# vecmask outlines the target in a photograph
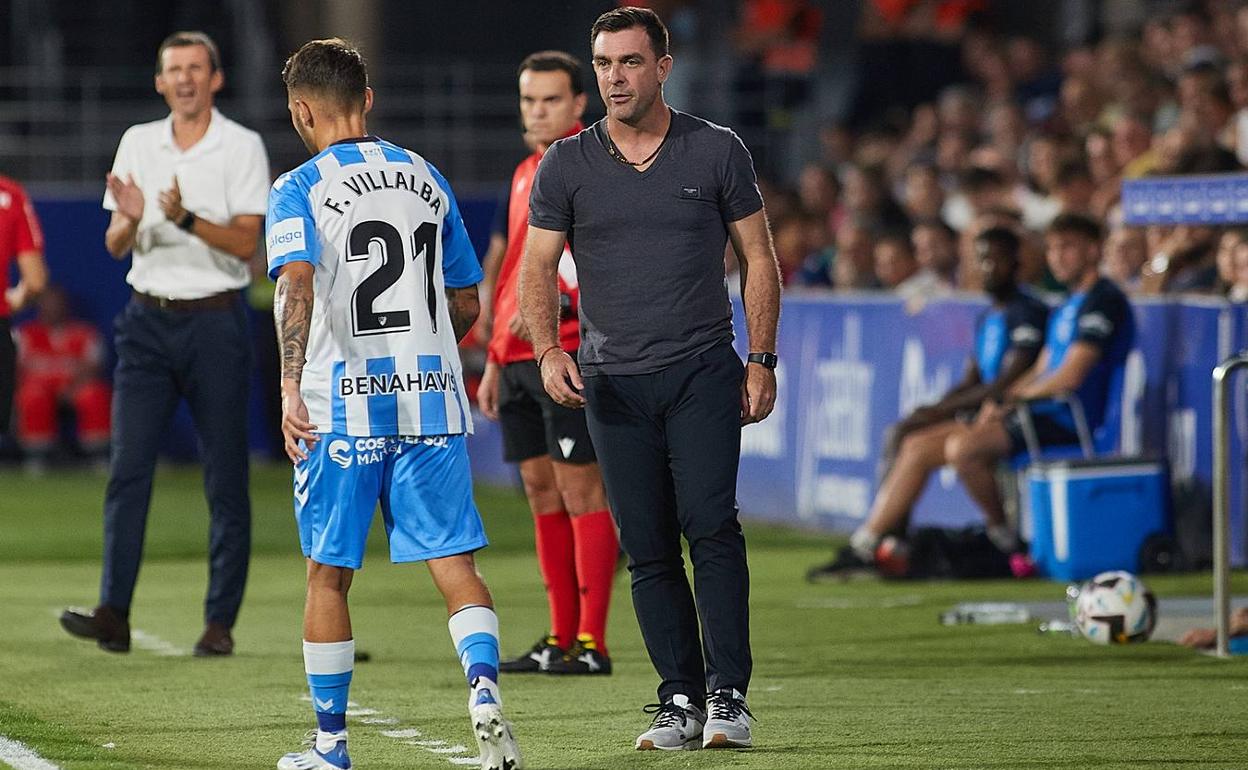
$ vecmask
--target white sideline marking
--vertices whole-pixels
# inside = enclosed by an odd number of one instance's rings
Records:
[[[822,609],[845,610],[876,609],[892,609],[919,606],[923,603],[922,597],[915,595],[904,595],[896,597],[873,600],[868,600],[845,598],[802,599],[794,603],[796,607],[802,609]]]
[[[60,770],[59,766],[41,757],[28,747],[19,742],[0,735],[0,764],[4,764],[16,770]]]
[[[161,656],[176,657],[189,655],[189,650],[177,647],[171,643],[141,629],[134,628],[130,631],[133,645],[141,649]],[[64,608],[49,608],[52,615],[59,618]]]
[[[404,728],[380,730],[380,735],[397,740],[401,740],[404,744],[422,749],[430,753],[442,756],[450,763],[461,766],[480,766],[480,756],[458,756],[466,753],[470,750],[462,744],[448,745],[447,741],[438,739],[412,740],[423,736],[422,730],[405,726]],[[346,715],[354,717],[366,717],[360,720],[361,724],[377,726],[392,726],[400,724],[400,719],[385,715],[377,709],[362,707],[358,702],[349,700]],[[305,692],[298,697],[305,702],[312,702],[311,694]],[[53,766],[43,768],[30,768],[30,770],[61,770]]]
[[[132,640],[135,646],[160,656],[178,657],[188,655],[189,651],[178,647],[167,641],[139,629],[132,629],[131,634]]]

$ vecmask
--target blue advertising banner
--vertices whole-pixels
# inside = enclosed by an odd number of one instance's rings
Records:
[[[1122,185],[1122,206],[1126,223],[1134,225],[1167,224],[1191,224],[1222,225],[1248,222],[1248,174],[1222,174],[1202,176],[1160,177],[1125,180]]]
[[[835,531],[851,530],[867,515],[876,487],[877,461],[887,427],[917,406],[937,398],[960,378],[971,345],[975,319],[985,303],[970,297],[936,302],[916,312],[889,296],[805,293],[794,291],[785,294],[779,344],[778,403],[772,418],[744,430],[738,494],[746,516]],[[1138,337],[1124,374],[1122,422],[1118,444],[1123,454],[1167,455],[1173,479],[1207,493],[1211,479],[1211,372],[1217,361],[1248,346],[1248,309],[1213,299],[1134,299]],[[101,244],[108,217],[96,198],[35,201],[47,238],[47,256],[53,279],[68,290],[75,310],[111,338],[112,319],[130,297],[124,278],[129,262],[110,259]],[[1124,204],[1129,222],[1248,222],[1248,176],[1244,175],[1130,181],[1124,184]],[[1248,421],[1248,382],[1233,384],[1232,432],[1232,505],[1235,564],[1244,565]],[[948,469],[936,474],[915,512],[913,524],[958,526],[979,522],[979,514]],[[501,462],[501,443],[496,426],[480,418],[470,447],[477,476],[492,483],[515,483],[515,469]],[[484,245],[494,201],[460,201],[475,244]],[[195,438],[188,420],[179,417],[169,434],[168,454],[193,458]],[[251,403],[253,447],[264,447],[265,416],[258,397]],[[736,302],[737,347],[743,354],[747,343],[740,308]],[[253,323],[269,323],[264,313],[257,312]],[[258,393],[262,377],[252,376]]]
[[[772,418],[744,430],[739,489],[740,504],[745,515],[804,526],[848,532],[866,517],[877,486],[877,462],[887,427],[918,406],[936,399],[959,379],[971,344],[975,319],[986,305],[970,298],[938,302],[912,314],[898,300],[869,295],[835,296],[793,293],[786,295],[779,346],[778,403]],[[1124,371],[1122,417],[1116,441],[1122,455],[1169,456],[1174,480],[1207,492],[1212,478],[1210,374],[1217,361],[1233,350],[1248,346],[1248,310],[1216,300],[1191,299],[1179,301],[1160,299],[1136,301],[1137,339]],[[915,510],[912,524],[923,526],[962,526],[979,523],[980,516],[949,468],[935,475]],[[1233,457],[1238,458],[1232,492],[1235,564],[1244,564],[1244,439],[1248,434],[1248,388],[1236,387]],[[738,350],[745,353],[744,319],[737,307]]]

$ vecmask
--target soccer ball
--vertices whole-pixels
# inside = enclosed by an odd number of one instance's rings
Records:
[[[1097,644],[1122,644],[1146,641],[1151,636],[1156,622],[1156,599],[1139,578],[1126,571],[1108,571],[1097,575],[1076,589],[1068,590],[1068,596],[1073,595],[1072,609],[1075,624],[1086,639]]]

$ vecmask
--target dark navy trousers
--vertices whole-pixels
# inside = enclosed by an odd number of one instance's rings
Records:
[[[104,507],[104,547],[100,602],[128,615],[140,566],[157,456],[179,398],[187,401],[199,435],[206,496],[210,513],[209,542],[210,578],[205,605],[205,620],[233,627],[241,603],[249,564],[251,529],[247,429],[251,352],[247,318],[241,296],[229,309],[172,311],[131,301],[115,321],[116,366],[112,407],[113,430],[109,480]]]
[[[740,450],[740,417],[743,364],[729,343],[725,343],[659,371],[637,375],[598,375],[584,377],[588,427],[598,456],[609,500],[629,562],[634,607],[650,658],[661,679],[658,693],[661,702],[681,692],[700,705],[707,692],[729,686],[746,693],[752,669],[749,635],[749,581],[745,542],[738,520],[736,487]],[[682,556],[681,536],[687,541],[695,579],[691,593]]]

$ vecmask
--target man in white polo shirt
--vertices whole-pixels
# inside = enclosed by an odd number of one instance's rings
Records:
[[[65,610],[60,622],[71,634],[96,640],[102,649],[123,653],[130,648],[129,612],[140,563],[157,453],[180,397],[186,399],[199,432],[210,515],[210,579],[205,608],[205,630],[193,651],[200,656],[232,654],[232,629],[243,595],[250,550],[250,514],[246,420],[251,362],[248,326],[240,290],[249,283],[249,261],[255,251],[267,203],[269,164],[260,136],[217,113],[212,102],[224,83],[217,46],[202,32],[176,32],[159,47],[155,86],[172,111],[166,119],[132,126],[121,138],[103,204],[113,213],[104,239],[108,251],[118,259],[134,254],[127,280],[134,294],[116,323],[117,365],[114,380],[114,436],[105,506],[104,556],[99,603],[95,610]]]

